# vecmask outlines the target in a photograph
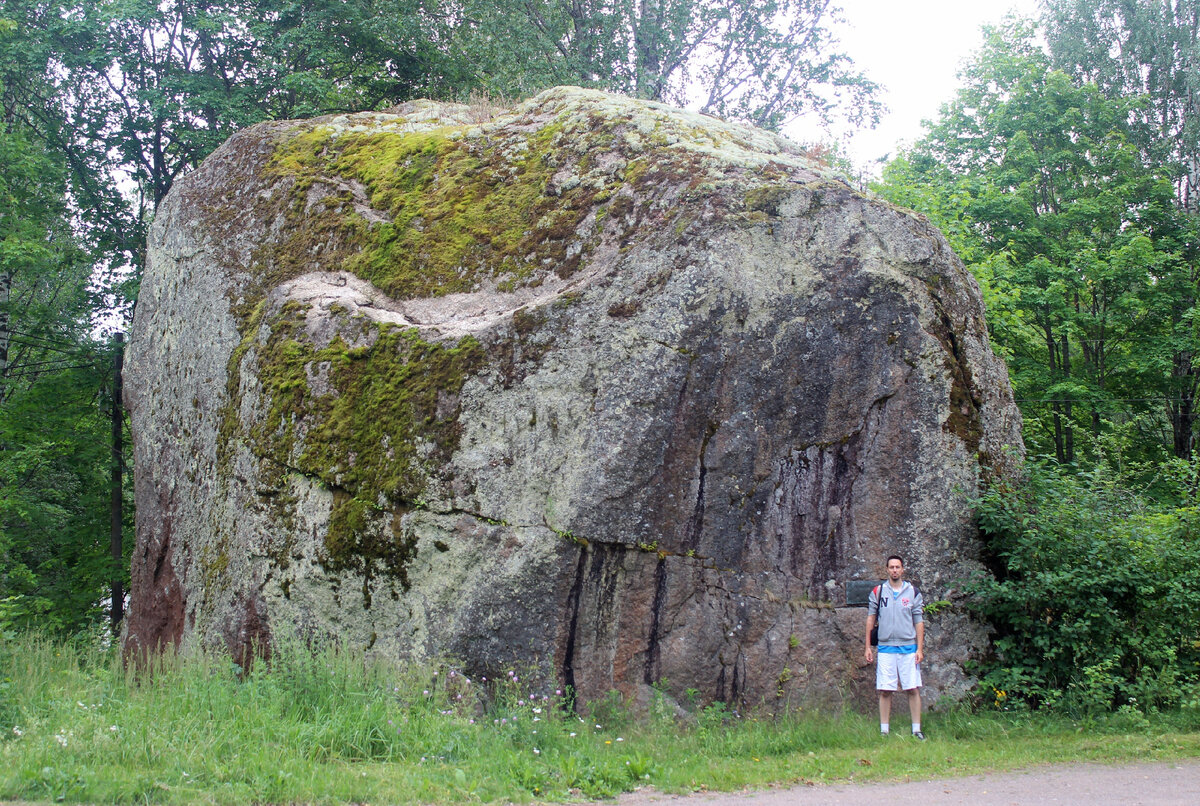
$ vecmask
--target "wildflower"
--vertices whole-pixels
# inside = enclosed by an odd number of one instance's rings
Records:
[[[605,743],[607,745],[611,745],[612,743],[612,741],[610,740],[606,740]]]
[[[66,736],[60,733],[55,735],[55,739],[64,749],[68,744],[68,740]]]
[[[540,750],[537,748],[533,748],[534,755],[535,754],[539,754],[540,756]]]
[[[534,722],[541,721],[540,717],[534,717],[533,720]]]
[[[518,706],[523,706],[525,705],[525,701],[523,699],[519,699],[521,700],[518,700]]]
[[[76,705],[81,708],[86,709],[88,708],[88,706],[82,702],[78,701],[77,700]]]
[[[455,671],[453,670],[452,669],[449,673],[449,677],[455,677],[456,675]]]
[[[538,714],[542,713],[542,709],[537,707],[536,707],[532,709],[533,713]]]
[[[602,725],[598,724],[596,724],[595,727],[597,729],[602,729]]]
[[[428,696],[430,692],[428,691],[430,690],[423,690],[423,694],[424,696]]]
[[[109,729],[111,733],[112,732],[118,732],[118,729],[119,730],[117,725],[111,725]]]
[[[575,737],[577,734],[574,732],[570,732],[569,735],[571,737]]]
[[[469,724],[475,724],[475,720],[473,719],[469,719]]]
[[[23,730],[18,726],[13,726],[12,731],[15,736],[19,737],[23,735]]]
[[[561,694],[562,693],[560,689],[556,689],[554,693],[556,696]]]
[[[618,742],[622,742],[624,741],[622,737],[619,737],[615,740]]]

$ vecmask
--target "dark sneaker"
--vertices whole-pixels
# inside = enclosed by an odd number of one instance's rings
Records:
[[[927,739],[923,732],[919,731],[913,731],[913,737],[918,740],[923,741]]]

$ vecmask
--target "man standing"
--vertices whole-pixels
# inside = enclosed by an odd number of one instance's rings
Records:
[[[894,555],[887,558],[888,581],[872,590],[869,600],[865,637],[865,658],[869,664],[873,659],[871,632],[878,625],[878,658],[876,675],[882,735],[888,735],[892,692],[900,688],[907,691],[914,737],[922,741],[926,738],[921,730],[920,664],[924,654],[923,600],[920,593],[910,583],[903,581],[904,565],[901,557]]]

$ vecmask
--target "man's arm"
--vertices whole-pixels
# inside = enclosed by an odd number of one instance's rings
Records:
[[[924,641],[925,629],[923,621],[917,622],[915,626],[917,638],[917,650],[915,659],[918,664],[922,662],[924,654]]]
[[[871,643],[871,633],[875,625],[877,616],[873,614],[869,614],[866,621],[864,644],[864,657],[869,664],[873,659],[873,651]]]

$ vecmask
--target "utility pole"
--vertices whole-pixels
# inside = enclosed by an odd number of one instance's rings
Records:
[[[123,618],[124,593],[122,572],[123,552],[122,530],[123,526],[122,464],[123,458],[123,425],[122,380],[124,333],[116,333],[115,339],[113,363],[111,477],[110,522],[110,544],[113,566],[111,593],[111,626],[114,636],[119,635],[121,622]]]

